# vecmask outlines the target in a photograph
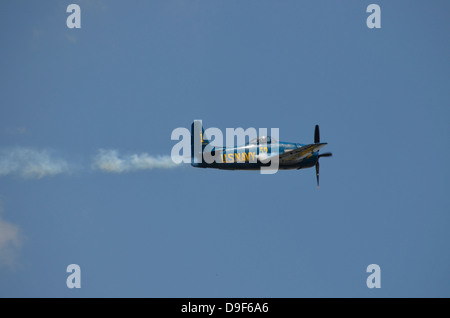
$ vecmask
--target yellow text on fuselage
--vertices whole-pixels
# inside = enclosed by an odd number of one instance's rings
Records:
[[[256,162],[255,156],[255,152],[245,152],[241,153],[226,153],[221,155],[222,161],[224,163],[239,163],[252,162]]]

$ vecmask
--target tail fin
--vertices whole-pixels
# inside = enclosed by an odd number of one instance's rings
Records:
[[[194,121],[191,126],[191,163],[202,163],[202,153],[205,147],[209,144],[209,140],[206,138],[203,127],[202,126],[202,121],[200,120],[194,120]]]

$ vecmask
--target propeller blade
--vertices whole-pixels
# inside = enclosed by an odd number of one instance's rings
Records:
[[[320,138],[319,125],[316,125],[315,128],[314,139],[314,143],[320,143]]]
[[[318,158],[319,156],[319,158],[322,157],[332,157],[332,153],[328,152],[327,153],[319,154]]]
[[[319,164],[318,160],[315,166],[316,170],[317,188],[319,188]]]

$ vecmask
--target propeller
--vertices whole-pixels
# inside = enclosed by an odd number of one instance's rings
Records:
[[[326,153],[320,154],[318,155],[318,159],[315,166],[316,172],[317,188],[319,188],[319,168],[320,170],[319,159],[321,157],[331,157],[332,155],[331,151]],[[319,125],[317,125],[315,126],[314,139],[314,143],[320,143],[320,136]]]
[[[320,143],[320,135],[319,126],[317,125],[315,126],[314,139],[314,143]]]

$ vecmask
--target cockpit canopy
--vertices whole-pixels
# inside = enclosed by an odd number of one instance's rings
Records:
[[[260,136],[262,137],[255,138],[250,141],[249,144],[264,144],[275,143],[278,141],[270,136]]]

